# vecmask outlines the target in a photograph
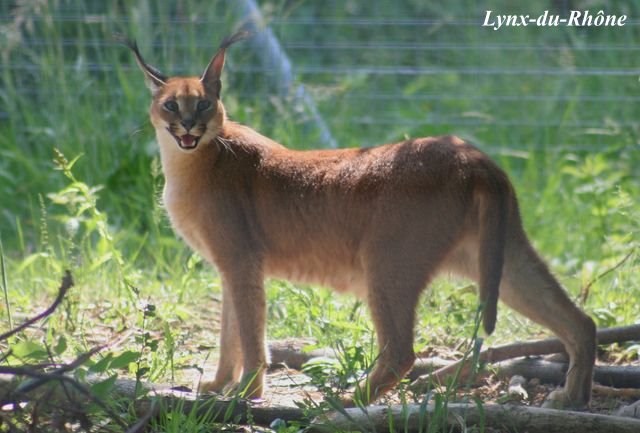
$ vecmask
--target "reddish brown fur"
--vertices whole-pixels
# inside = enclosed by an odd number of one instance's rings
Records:
[[[221,73],[224,62],[224,46],[213,59],[202,78],[157,79],[136,54],[154,94],[150,115],[156,129],[166,181],[164,201],[174,228],[191,246],[218,268],[223,282],[221,357],[215,380],[202,389],[218,391],[241,380],[248,396],[261,397],[268,358],[265,348],[265,298],[262,280],[267,276],[324,284],[341,291],[352,291],[367,300],[377,332],[380,355],[369,380],[368,391],[359,390],[366,404],[397,384],[414,363],[413,332],[416,303],[422,290],[437,273],[452,272],[477,280],[485,306],[485,329],[490,333],[495,323],[495,307],[499,286],[502,301],[551,330],[564,341],[572,362],[565,389],[554,393],[552,400],[578,407],[589,402],[595,350],[595,328],[592,320],[573,304],[530,245],[523,230],[514,191],[504,172],[479,150],[454,136],[421,138],[373,148],[312,151],[292,151],[248,128],[228,120],[219,98]],[[182,150],[178,145],[186,133],[200,137],[196,149]],[[203,114],[192,107],[202,98],[213,101],[211,110]],[[170,99],[180,103],[180,112],[169,112],[162,106]],[[186,116],[198,120],[190,131],[179,125]]]

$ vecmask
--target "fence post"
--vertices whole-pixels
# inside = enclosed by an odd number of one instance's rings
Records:
[[[321,146],[329,148],[337,148],[337,144],[333,137],[326,123],[320,114],[312,97],[306,90],[303,84],[296,85],[294,81],[294,75],[291,63],[274,33],[266,24],[259,8],[254,0],[231,0],[231,4],[235,5],[243,23],[243,27],[255,33],[250,42],[258,55],[265,69],[273,71],[276,78],[273,84],[281,97],[292,95],[295,103],[299,103],[310,116],[313,122],[319,131]]]

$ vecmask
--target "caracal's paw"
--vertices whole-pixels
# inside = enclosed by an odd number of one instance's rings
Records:
[[[207,381],[199,383],[197,389],[198,393],[203,394],[214,393],[218,394],[222,394],[225,388],[229,385],[227,382],[223,383],[219,381],[213,380],[215,381]]]
[[[233,387],[230,393],[232,395],[238,396],[241,398],[254,400],[262,398],[265,391],[264,374],[247,374],[242,377],[242,380]]]
[[[237,397],[245,399],[261,399],[264,392],[264,379],[254,375],[244,377],[240,382],[216,381],[218,380],[201,382],[198,387],[198,393],[205,394],[219,394],[228,397]]]
[[[349,394],[350,395],[346,395],[339,398],[339,404],[341,404],[343,408],[352,408],[357,406],[356,402],[353,395]]]
[[[567,392],[563,389],[558,389],[550,393],[545,400],[542,406],[544,408],[564,410],[568,410],[583,409],[588,406],[588,402],[572,399]]]
[[[340,404],[345,408],[360,407],[365,407],[375,402],[377,398],[377,395],[371,393],[367,385],[363,387],[356,387],[352,393],[346,394],[340,397],[339,400]]]

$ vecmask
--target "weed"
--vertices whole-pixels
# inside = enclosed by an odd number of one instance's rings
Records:
[[[13,329],[13,321],[11,313],[11,308],[9,300],[8,290],[7,275],[6,271],[4,250],[1,237],[0,238],[0,276],[2,284],[2,290],[3,292],[7,318],[10,330]]]

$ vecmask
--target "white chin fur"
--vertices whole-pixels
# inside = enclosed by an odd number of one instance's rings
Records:
[[[187,153],[193,153],[201,146],[197,145],[193,147],[186,148],[178,145],[175,146],[182,152]]]

